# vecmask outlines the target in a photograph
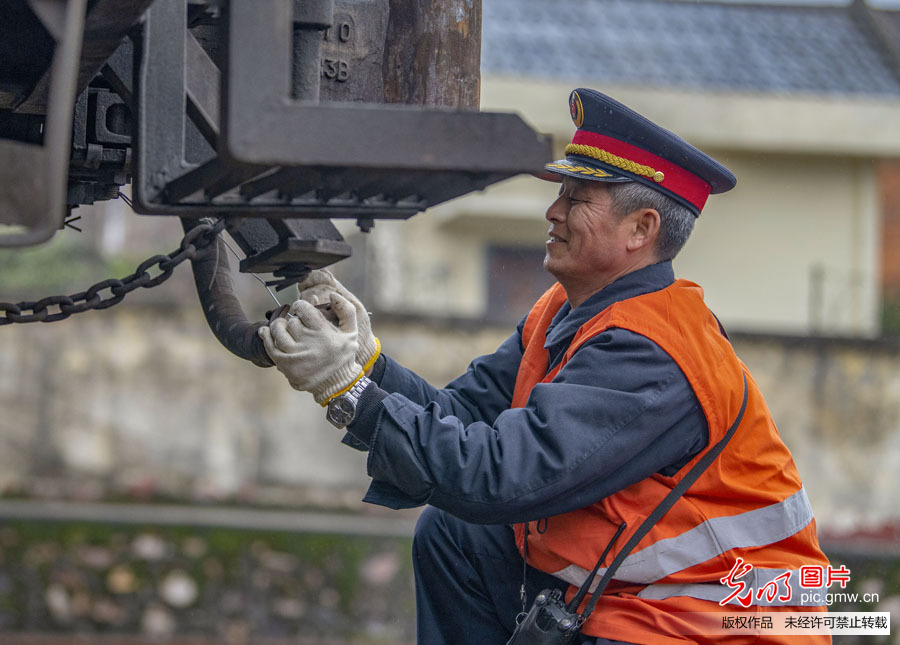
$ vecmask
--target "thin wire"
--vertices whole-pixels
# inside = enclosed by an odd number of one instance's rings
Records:
[[[133,210],[133,203],[131,199],[122,192],[118,190],[117,196],[121,199]]]
[[[73,229],[79,232],[82,232],[82,229],[72,223],[82,219],[81,215],[77,215],[79,216],[70,217],[64,220],[64,225],[69,228]]]
[[[251,273],[252,276],[263,285],[275,302],[280,306],[282,305],[272,290],[257,274]],[[237,253],[231,246],[224,238],[220,238],[230,252],[234,255],[236,259],[240,260],[240,257]]]

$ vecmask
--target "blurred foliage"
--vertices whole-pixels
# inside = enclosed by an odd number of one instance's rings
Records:
[[[11,294],[36,299],[49,295],[66,294],[82,291],[92,284],[110,277],[121,278],[133,272],[137,265],[134,258],[107,258],[100,255],[90,239],[86,236],[65,232],[57,235],[45,244],[19,249],[0,249],[0,297],[9,298]]]
[[[900,293],[885,293],[883,297],[882,306],[882,333],[887,336],[900,336]]]
[[[885,611],[885,607],[879,607],[879,603],[864,600],[864,594],[875,594],[880,602],[892,598],[900,597],[900,557],[871,557],[858,553],[851,554],[829,554],[830,563],[835,569],[845,565],[851,572],[846,588],[840,588],[839,583],[835,583],[829,590],[836,598],[835,603],[828,608],[832,611]],[[847,597],[855,593],[860,595],[857,602],[848,602]]]
[[[414,640],[414,607],[409,539],[174,526],[159,527],[92,523],[0,521],[0,643],[4,632],[113,633],[158,637],[191,635],[253,642],[254,638],[275,637],[338,638],[361,644],[401,643]],[[164,615],[164,632],[154,631],[148,617]],[[180,594],[171,588],[173,571],[182,585]]]

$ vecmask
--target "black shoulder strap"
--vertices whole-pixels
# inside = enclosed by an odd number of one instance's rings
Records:
[[[605,572],[584,611],[581,615],[582,623],[593,612],[600,597],[615,573],[624,560],[650,530],[700,476],[718,456],[735,433],[742,420],[745,413],[748,400],[748,389],[746,373],[742,375],[744,388],[742,405],[735,420],[722,439],[713,446],[666,496],[644,521],[621,549]]]

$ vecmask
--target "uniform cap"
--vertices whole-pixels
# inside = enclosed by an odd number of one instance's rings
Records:
[[[673,133],[659,126],[612,98],[592,89],[578,88],[569,95],[570,113],[577,129],[570,144],[565,147],[565,158],[546,165],[541,178],[560,182],[563,175],[583,179],[610,182],[638,181],[666,194],[699,215],[709,195],[726,192],[735,186],[736,178],[726,167]]]

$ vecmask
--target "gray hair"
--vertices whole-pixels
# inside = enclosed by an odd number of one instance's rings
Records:
[[[660,228],[656,246],[656,250],[660,260],[671,260],[678,254],[688,239],[692,231],[696,217],[688,208],[661,192],[636,181],[630,181],[626,183],[609,183],[610,194],[614,207],[621,216],[642,208],[652,208],[660,214]]]

